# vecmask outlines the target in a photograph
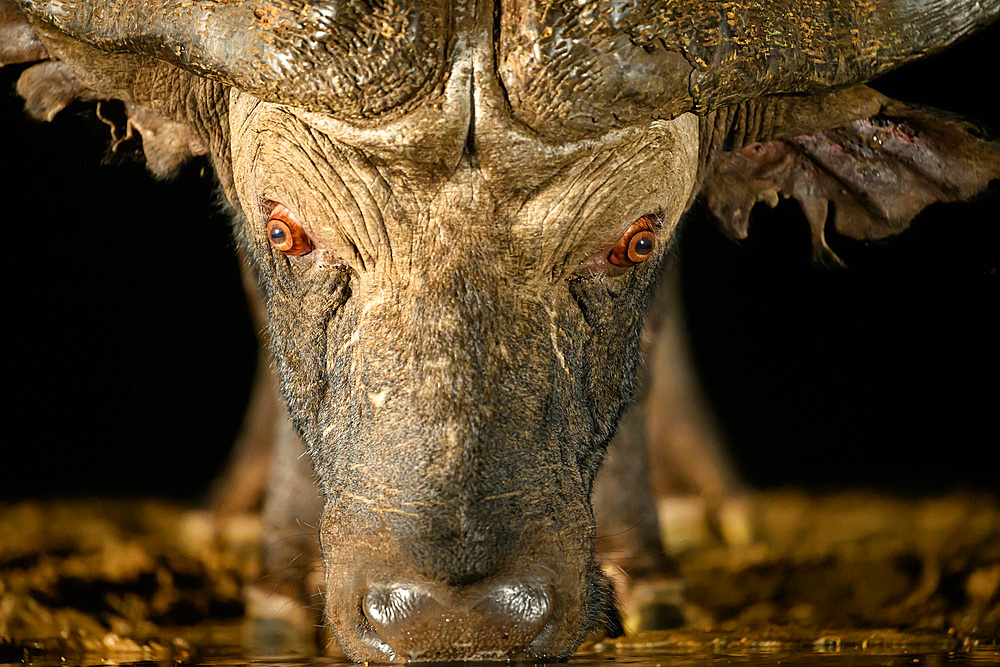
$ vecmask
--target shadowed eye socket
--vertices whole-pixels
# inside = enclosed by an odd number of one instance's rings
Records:
[[[610,251],[607,257],[608,262],[619,267],[630,267],[640,263],[652,256],[655,245],[655,236],[654,229],[659,226],[657,217],[653,215],[645,215],[637,220]]]
[[[282,204],[274,203],[271,208],[267,225],[267,237],[273,247],[287,255],[295,256],[304,255],[312,251],[313,245],[300,222],[294,217],[289,209]]]

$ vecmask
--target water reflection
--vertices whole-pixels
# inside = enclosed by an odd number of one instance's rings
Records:
[[[965,650],[931,650],[924,646],[899,646],[874,650],[857,647],[842,647],[836,651],[817,647],[792,649],[787,646],[760,646],[744,651],[723,651],[701,650],[696,651],[620,649],[582,651],[564,663],[568,667],[608,667],[615,665],[678,667],[712,665],[796,666],[863,667],[939,666],[971,667],[1000,665],[1000,643],[992,642],[988,645],[981,644]],[[271,659],[247,658],[231,647],[203,650],[198,658],[167,660],[149,660],[133,662],[117,662],[105,659],[95,660],[73,660],[53,654],[33,654],[30,648],[9,652],[11,646],[0,643],[0,667],[27,665],[38,667],[106,666],[127,667],[173,666],[238,667],[343,667],[356,664],[343,657],[328,657],[305,659]],[[525,667],[536,664],[540,667],[549,667],[555,663],[515,663]],[[457,667],[470,667],[476,663],[452,663]],[[477,663],[496,666],[504,663]],[[436,667],[451,663],[434,663]]]
[[[1000,665],[1000,646],[992,645],[964,651],[909,651],[905,649],[890,651],[865,651],[850,649],[838,652],[802,651],[778,651],[772,652],[756,651],[737,654],[729,653],[682,653],[662,651],[612,651],[579,653],[565,663],[568,667],[608,667],[612,665],[679,667],[713,665],[749,665],[764,667],[781,665],[786,667],[811,666],[847,667],[944,666],[964,667]],[[259,661],[246,662],[234,661],[222,661],[198,663],[211,667],[233,667],[252,664],[261,667],[302,667],[309,665],[337,667],[355,664],[343,658],[325,658],[320,660],[275,662]],[[456,667],[468,667],[476,663],[463,662],[459,663],[435,663],[439,666],[452,664]],[[549,667],[554,663],[516,663],[525,667],[536,664],[540,667]],[[497,665],[502,663],[479,663]]]

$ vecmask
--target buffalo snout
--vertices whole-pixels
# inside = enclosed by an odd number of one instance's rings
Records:
[[[434,661],[464,659],[491,660],[530,659],[558,655],[580,635],[588,576],[595,571],[590,555],[591,523],[585,515],[574,529],[559,531],[552,515],[523,507],[511,516],[507,507],[492,508],[488,499],[475,503],[486,511],[447,512],[447,516],[393,513],[373,520],[371,508],[360,508],[354,503],[328,509],[323,525],[324,556],[327,562],[327,614],[343,646],[356,658],[371,661]]]
[[[588,569],[557,568],[556,554],[544,559],[551,566],[542,566],[537,552],[507,561],[492,574],[470,583],[453,584],[423,573],[390,548],[392,556],[373,554],[351,558],[349,564],[330,563],[338,554],[327,554],[327,613],[342,645],[354,656],[365,661],[412,661],[532,659],[559,655],[570,642],[577,641],[583,604],[580,585]]]
[[[467,587],[453,588],[429,582],[371,584],[360,596],[363,616],[361,627],[363,639],[383,651],[389,651],[399,660],[430,660],[473,659],[490,660],[526,657],[539,653],[531,647],[551,619],[554,606],[554,589],[542,573],[514,578],[492,578]]]

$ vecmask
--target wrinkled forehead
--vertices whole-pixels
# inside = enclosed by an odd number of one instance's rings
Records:
[[[513,120],[510,110],[477,112],[475,121],[470,123],[470,106],[429,104],[383,124],[363,127],[323,114],[260,102],[238,94],[234,99],[234,164],[244,187],[256,189],[258,198],[279,200],[307,214],[318,198],[340,210],[366,206],[384,215],[395,214],[404,225],[429,215],[442,224],[452,216],[464,226],[510,227],[524,235],[565,233],[600,221],[612,236],[644,214],[656,213],[671,223],[681,215],[694,181],[698,155],[697,119],[691,115],[611,130],[597,137],[572,141],[555,141],[524,129]]]
[[[565,178],[574,179],[588,173],[596,179],[595,169],[606,172],[604,178],[621,180],[644,162],[665,178],[672,178],[698,159],[697,120],[689,114],[672,120],[642,120],[575,138],[539,132],[519,121],[493,70],[456,61],[446,89],[403,113],[361,123],[324,113],[262,102],[235,90],[232,95],[231,116],[235,162],[260,166],[262,161],[364,162],[388,180],[405,181],[402,190],[439,187],[450,181],[470,185],[470,179],[491,190],[498,201],[508,199],[506,193],[535,191]]]

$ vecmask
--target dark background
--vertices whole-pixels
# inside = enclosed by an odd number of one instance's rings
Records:
[[[6,429],[0,460],[0,499],[79,495],[162,495],[195,500],[219,471],[239,426],[255,362],[255,338],[246,309],[227,219],[218,206],[214,182],[204,163],[193,163],[171,182],[153,182],[140,163],[105,158],[110,139],[89,105],[76,104],[49,125],[27,121],[12,91],[19,68],[0,70],[0,131],[6,175],[0,186],[8,234],[4,252]],[[685,305],[697,361],[737,466],[757,486],[870,487],[911,494],[956,489],[1000,490],[1000,404],[997,311],[1000,304],[1000,199],[996,185],[975,203],[931,206],[903,236],[873,245],[832,238],[831,243],[852,268],[835,272],[811,265],[808,228],[794,205],[756,209],[750,239],[737,245],[714,230],[698,207],[692,212],[681,241]],[[899,71],[874,84],[889,96],[944,108],[1000,130],[1000,115],[992,99],[998,83],[997,26],[955,49]]]

